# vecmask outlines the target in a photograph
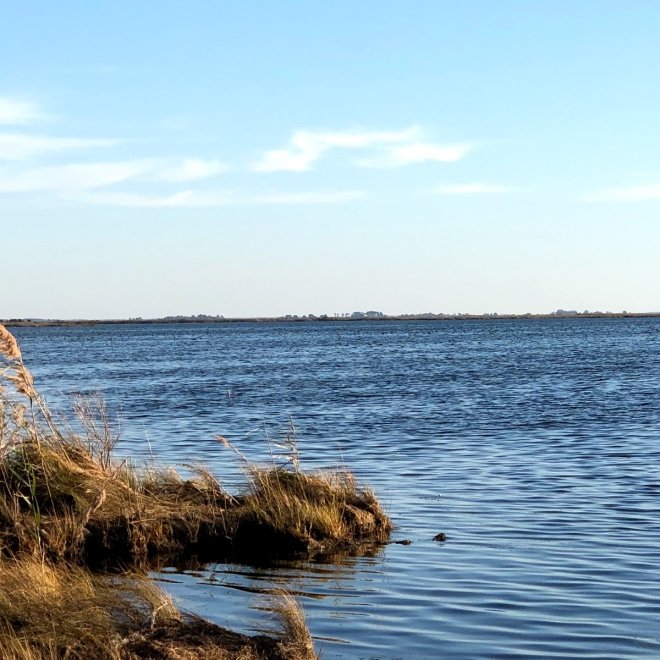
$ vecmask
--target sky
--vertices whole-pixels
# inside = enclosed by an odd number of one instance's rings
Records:
[[[205,314],[229,317],[323,314],[376,310],[388,313],[537,313],[565,309],[611,311],[660,311],[660,3],[650,0],[594,1],[478,0],[245,1],[0,1],[0,318],[118,318]]]

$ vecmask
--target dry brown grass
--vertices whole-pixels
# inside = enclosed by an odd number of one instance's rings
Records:
[[[302,614],[296,604],[287,598],[278,603],[279,628],[269,634],[251,637],[230,631],[195,617],[181,615],[164,592],[147,579],[138,575],[112,576],[93,575],[83,568],[63,565],[56,566],[26,558],[0,561],[0,657],[6,660],[66,659],[129,660],[140,658],[157,658],[182,660],[242,658],[248,660],[263,658],[309,659],[316,657]]]
[[[316,657],[314,646],[305,617],[304,613],[296,599],[286,592],[277,592],[272,595],[268,608],[273,613],[275,626],[265,631],[269,636],[273,636],[279,639],[278,647],[284,656],[292,658],[312,658]]]
[[[255,469],[251,469],[251,485],[234,512],[234,539],[236,544],[247,551],[262,539],[266,539],[274,554],[282,554],[288,551],[311,554],[330,554],[358,547],[362,541],[385,541],[393,527],[371,491],[358,487],[353,476],[346,471],[307,473],[282,469]]]
[[[110,559],[124,566],[139,565],[149,561],[169,561],[195,553],[218,559],[238,554],[245,558],[325,554],[356,549],[362,541],[384,541],[392,526],[370,491],[358,488],[350,474],[344,472],[309,474],[279,469],[252,469],[250,484],[243,495],[231,497],[210,474],[201,471],[197,478],[184,480],[174,470],[139,472],[125,465],[103,464],[76,437],[39,440],[30,435],[0,446],[0,544],[12,553],[27,553],[98,566]]]
[[[74,658],[121,658],[120,645],[123,639],[132,632],[156,624],[180,621],[180,616],[164,593],[145,579],[134,576],[130,579],[95,576],[81,567],[56,567],[31,559],[6,559],[0,562],[0,658],[60,658],[64,656]]]

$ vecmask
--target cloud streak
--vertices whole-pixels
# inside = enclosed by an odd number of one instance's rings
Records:
[[[170,159],[133,159],[135,160],[68,164],[37,167],[33,167],[17,171],[14,169],[0,169],[0,192],[9,193],[54,192],[69,195],[73,192],[95,189],[135,180],[171,183],[188,182],[208,178],[224,171],[225,166],[217,161],[207,161],[199,159],[185,159],[178,164]]]
[[[36,104],[29,101],[4,97],[0,97],[0,124],[11,125],[20,125],[29,124],[43,119],[46,117]]]
[[[437,195],[469,195],[492,194],[502,194],[515,192],[519,191],[519,188],[497,184],[479,183],[465,183],[461,184],[450,184],[442,185],[432,190],[432,194]]]
[[[29,168],[19,172],[0,170],[0,192],[11,193],[53,192],[69,194],[74,191],[84,190],[107,186],[127,181],[153,170],[153,162],[149,160],[136,160],[132,161],[100,163],[83,163]]]
[[[0,161],[17,161],[26,160],[39,155],[63,151],[115,146],[119,141],[107,139],[88,139],[55,137],[10,133],[0,133]]]
[[[421,133],[419,127],[414,126],[398,131],[362,131],[328,132],[296,131],[284,148],[266,151],[252,167],[255,172],[303,172],[311,170],[314,164],[327,152],[338,149],[349,150],[376,150],[376,154],[356,161],[358,166],[372,168],[400,167],[415,163],[434,161],[439,162],[453,162],[463,157],[472,149],[468,144],[441,145],[418,141]]]
[[[586,194],[581,197],[582,201],[591,202],[638,202],[660,200],[660,182],[646,184],[602,189]]]
[[[473,148],[471,144],[456,144],[442,145],[419,142],[415,142],[385,149],[376,156],[359,160],[358,164],[362,167],[369,168],[396,168],[418,163],[433,162],[455,162],[465,157]]]
[[[376,144],[382,144],[390,142],[401,142],[409,139],[419,131],[415,126],[401,131],[385,132],[368,131],[364,132],[349,131],[345,132],[326,132],[298,131],[294,133],[289,143],[285,148],[267,151],[263,155],[261,159],[253,165],[253,170],[259,172],[269,172],[284,171],[299,172],[308,171],[311,167],[323,154],[332,149],[356,149],[363,148]]]
[[[72,201],[79,201],[96,205],[138,208],[205,208],[231,206],[264,205],[305,205],[346,203],[366,197],[366,191],[305,192],[285,193],[276,193],[265,195],[243,195],[233,191],[205,192],[190,190],[185,190],[169,195],[148,195],[118,192],[84,192],[71,198]]]
[[[0,168],[0,193],[11,194],[50,193],[69,202],[97,205],[138,208],[197,208],[245,205],[274,205],[333,204],[348,203],[365,197],[367,193],[360,190],[334,191],[280,192],[253,194],[229,190],[202,190],[186,189],[168,193],[162,192],[162,184],[189,183],[214,176],[224,170],[225,166],[218,161],[209,161],[188,158],[176,163],[169,159],[145,159],[109,162],[79,163],[51,166],[33,167],[17,171],[13,168]],[[150,193],[116,188],[118,184],[128,184],[134,189],[138,183],[142,188],[146,184],[157,192]]]
[[[246,203],[272,205],[326,204],[334,204],[350,202],[365,198],[368,192],[361,190],[352,190],[350,191],[316,192],[278,193],[266,195],[260,195],[246,200]]]
[[[95,205],[137,208],[196,208],[225,206],[235,204],[233,192],[207,193],[191,190],[184,190],[168,195],[147,195],[139,193],[113,192],[84,192],[75,196],[71,197],[71,201],[77,201]]]
[[[216,160],[206,160],[195,158],[186,158],[180,163],[172,167],[164,169],[156,175],[156,179],[163,182],[174,183],[185,182],[209,178],[228,171],[229,167],[226,164]]]

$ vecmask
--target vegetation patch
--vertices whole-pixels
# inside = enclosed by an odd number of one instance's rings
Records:
[[[283,599],[275,609],[279,625],[267,635],[249,636],[233,632],[195,617],[182,615],[162,590],[149,580],[138,575],[108,576],[93,574],[83,567],[50,564],[29,558],[0,561],[0,657],[26,660],[67,658],[73,660],[131,660],[141,658],[193,660],[198,659],[246,659],[271,658],[306,659],[315,657],[313,646],[301,611],[291,599]]]
[[[247,483],[242,493],[228,494],[213,475],[201,467],[191,479],[184,479],[174,470],[141,469],[112,457],[116,441],[101,402],[85,401],[78,405],[79,431],[56,421],[35,387],[14,336],[0,324],[0,657],[25,659],[40,658],[310,658],[316,656],[302,613],[295,602],[282,596],[273,607],[282,625],[278,631],[250,638],[178,612],[160,589],[134,572],[156,565],[182,563],[189,559],[260,561],[304,557],[326,558],[337,553],[357,553],[387,540],[393,527],[371,491],[358,486],[350,473],[343,471],[307,473],[300,470],[293,440],[289,467],[261,468],[246,462]],[[218,440],[233,449],[223,437]]]
[[[242,560],[328,555],[339,552],[357,552],[365,542],[382,542],[389,537],[392,525],[370,490],[360,488],[348,472],[306,474],[299,469],[296,453],[290,467],[261,469],[247,464],[248,483],[243,493],[231,496],[208,471],[199,468],[194,479],[184,479],[174,470],[140,470],[127,463],[113,460],[112,451],[116,442],[101,403],[78,406],[84,433],[75,433],[59,425],[37,392],[13,336],[0,325],[0,347],[4,368],[0,370],[6,386],[0,391],[0,545],[9,554],[39,554],[48,558],[99,567],[113,563],[126,568],[153,562],[180,561],[187,556],[201,555],[208,559],[226,559],[238,554]]]

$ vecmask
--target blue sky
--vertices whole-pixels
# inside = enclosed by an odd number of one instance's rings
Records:
[[[0,2],[0,317],[108,318],[202,313],[242,316],[344,312],[374,308],[386,312],[542,312],[556,309],[660,311],[660,84],[660,4],[646,0],[561,2],[507,1],[219,2],[117,2]]]

